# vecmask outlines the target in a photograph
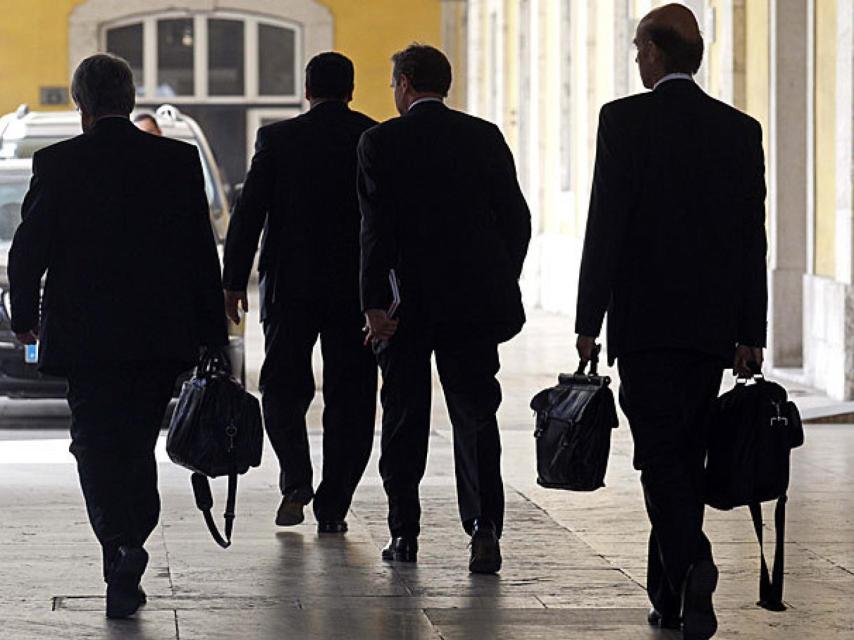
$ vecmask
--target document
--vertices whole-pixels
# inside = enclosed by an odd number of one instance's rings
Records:
[[[391,269],[389,273],[389,281],[392,294],[392,301],[386,315],[390,318],[393,318],[399,306],[401,301],[399,281],[395,269]]]

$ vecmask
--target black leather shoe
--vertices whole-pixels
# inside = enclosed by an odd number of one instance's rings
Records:
[[[695,563],[691,568],[686,580],[683,596],[683,640],[707,640],[713,637],[717,630],[717,621],[712,602],[712,597],[718,583],[718,569],[709,559]]]
[[[497,573],[501,569],[502,561],[499,542],[494,525],[490,522],[475,520],[472,530],[471,549],[469,568],[472,573],[491,574]]]
[[[121,546],[114,562],[108,583],[106,597],[106,614],[108,618],[115,619],[126,618],[134,614],[144,602],[144,591],[141,598],[139,583],[148,561],[148,553],[140,547],[131,547]]]
[[[381,555],[383,560],[401,562],[409,562],[413,563],[417,561],[418,544],[417,538],[400,536],[402,537],[392,537],[388,544],[382,551]]]
[[[147,595],[146,593],[140,585],[138,588],[138,596],[140,604],[140,606],[143,606],[147,604]]]
[[[681,630],[682,626],[682,622],[680,616],[672,614],[664,614],[660,612],[655,608],[651,608],[647,618],[649,625],[655,627],[665,629]]]
[[[294,526],[304,522],[304,504],[297,500],[293,499],[288,496],[283,497],[277,512],[275,523],[279,526]]]
[[[318,521],[317,530],[319,534],[340,534],[348,532],[348,525],[346,521],[342,520],[331,520],[327,521]]]

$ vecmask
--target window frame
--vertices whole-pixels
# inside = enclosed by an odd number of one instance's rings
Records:
[[[106,22],[100,28],[100,49],[106,51],[107,35],[110,30],[142,23],[143,39],[143,79],[144,95],[137,97],[140,103],[168,102],[176,105],[204,102],[223,104],[279,104],[283,102],[298,102],[302,101],[303,71],[303,34],[301,25],[295,22],[248,13],[229,11],[196,12],[184,10],[174,10],[134,15],[117,20]],[[172,19],[177,18],[192,19],[194,23],[194,91],[192,95],[178,96],[157,96],[158,61],[157,50],[157,22],[162,19]],[[209,93],[208,74],[209,44],[208,19],[236,20],[244,24],[244,91],[242,95],[218,95]],[[261,24],[291,30],[294,34],[295,51],[294,60],[294,90],[293,94],[271,95],[260,95],[259,90],[260,83],[259,72],[259,28]]]

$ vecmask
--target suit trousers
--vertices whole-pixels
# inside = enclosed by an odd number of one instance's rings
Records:
[[[80,481],[91,525],[102,546],[104,577],[108,578],[113,561],[120,546],[141,547],[155,528],[160,515],[160,500],[157,485],[157,466],[154,449],[176,381],[182,367],[175,362],[141,362],[137,363],[114,363],[74,368],[68,376],[67,400],[72,413],[70,450],[76,459]]]
[[[404,317],[395,336],[383,346],[375,345],[383,377],[381,396],[383,410],[380,470],[389,503],[388,523],[392,536],[417,536],[420,531],[420,509],[419,484],[425,472],[430,432],[432,380],[431,356],[434,352],[453,430],[455,472],[459,512],[465,530],[470,533],[474,518],[493,521],[500,537],[503,526],[504,496],[500,466],[501,448],[496,413],[501,401],[501,388],[495,377],[500,368],[497,342],[477,327],[447,327],[409,324]]]
[[[370,349],[362,344],[364,319],[357,303],[330,301],[289,301],[286,310],[277,311],[264,321],[266,355],[260,377],[263,411],[267,433],[280,463],[280,488],[282,493],[306,505],[314,498],[314,513],[319,521],[344,520],[354,493],[367,465],[373,444],[377,389],[377,364]],[[315,393],[315,383],[312,367],[312,353],[319,336],[323,361],[323,445],[322,478],[315,495],[306,420],[306,413]]]
[[[720,358],[693,351],[658,350],[627,354],[619,358],[620,403],[628,418],[635,445],[634,465],[640,472],[648,515],[652,526],[648,550],[647,589],[652,605],[662,613],[679,615],[682,591],[689,568],[698,560],[712,560],[711,543],[702,531],[704,514],[703,475],[707,444],[706,420],[711,404],[719,393],[724,365]]]

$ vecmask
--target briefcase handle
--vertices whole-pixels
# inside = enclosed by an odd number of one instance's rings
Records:
[[[601,350],[601,344],[595,344],[592,356],[589,365],[589,373],[585,374],[585,364],[582,360],[579,365],[575,375],[583,376],[585,375],[594,376],[598,376],[598,370],[599,358]]]
[[[751,371],[750,377],[739,374],[736,375],[736,385],[745,385],[750,381],[764,381],[765,379],[761,366],[756,361],[752,361],[747,363]]]

